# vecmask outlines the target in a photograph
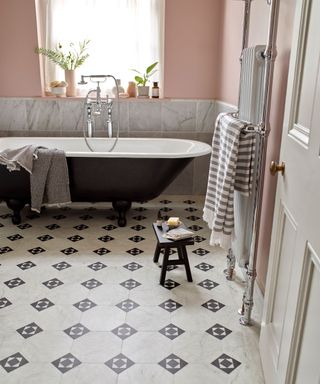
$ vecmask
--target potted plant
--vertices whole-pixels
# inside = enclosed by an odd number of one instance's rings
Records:
[[[136,72],[140,75],[136,75],[135,78],[134,78],[137,84],[138,92],[138,97],[149,97],[149,86],[146,84],[149,82],[150,78],[153,74],[157,72],[157,69],[154,68],[157,66],[158,62],[154,62],[154,63],[147,67],[144,73],[141,72],[135,69],[132,69],[132,71]]]
[[[55,49],[41,48],[37,47],[34,51],[38,54],[41,54],[49,58],[52,62],[56,64],[65,71],[65,80],[68,84],[67,89],[67,96],[75,96],[76,92],[75,69],[82,65],[89,56],[86,52],[90,40],[85,40],[79,43],[77,48],[74,43],[69,43],[69,50],[66,52],[63,51],[63,46],[59,43]]]

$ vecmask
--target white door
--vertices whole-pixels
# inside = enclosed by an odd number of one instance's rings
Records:
[[[293,41],[288,82],[286,106],[280,157],[280,161],[285,163],[285,174],[278,173],[278,181],[271,247],[260,341],[260,350],[266,384],[320,384],[320,65],[320,0],[297,0],[297,5],[293,36]]]

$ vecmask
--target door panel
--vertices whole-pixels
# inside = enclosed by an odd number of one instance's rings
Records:
[[[277,233],[279,237],[276,241],[277,245],[276,258],[278,260],[277,273],[274,290],[277,293],[274,297],[271,313],[270,320],[273,330],[273,340],[276,342],[275,347],[279,354],[283,333],[283,326],[286,312],[287,298],[289,289],[292,263],[293,258],[292,257],[295,245],[296,229],[295,224],[287,211],[282,204],[280,213],[281,217]]]
[[[304,53],[301,52],[302,62],[301,75],[297,77],[296,81],[300,84],[300,91],[298,95],[298,101],[297,115],[295,123],[304,127],[310,128],[312,112],[314,107],[314,99],[316,88],[316,83],[314,80],[316,77],[318,68],[316,64],[319,59],[320,46],[319,43],[319,36],[317,33],[317,25],[320,13],[320,2],[316,0],[307,2],[308,9],[306,9],[306,33],[304,37],[305,38]]]
[[[300,325],[301,333],[297,339],[298,342],[298,353],[296,367],[295,367],[294,383],[320,383],[319,349],[320,341],[319,314],[320,280],[320,259],[314,254],[308,253],[308,272],[303,280],[307,282],[306,300],[301,300],[300,306],[298,309],[302,314],[302,324]]]

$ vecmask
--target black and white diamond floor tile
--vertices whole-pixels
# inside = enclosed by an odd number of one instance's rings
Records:
[[[31,261],[27,261],[22,263],[21,263],[17,265],[20,269],[24,270],[32,268],[36,266],[36,264]]]
[[[28,362],[24,356],[18,352],[12,355],[7,357],[4,359],[0,361],[0,366],[2,366],[7,372],[11,372],[19,368],[28,363]]]
[[[65,355],[52,362],[52,363],[61,373],[65,373],[81,364],[81,363],[75,356],[70,353],[69,353]]]
[[[0,254],[4,254],[12,251],[14,250],[8,246],[4,246],[6,247],[0,247]]]
[[[18,278],[15,278],[4,282],[4,284],[5,284],[10,288],[15,288],[23,284],[25,284],[25,283],[22,279]]]
[[[133,279],[129,279],[121,283],[120,284],[120,285],[129,290],[131,290],[141,285],[139,282]]]
[[[28,324],[18,329],[17,330],[17,331],[22,337],[26,339],[35,335],[38,333],[43,331],[35,322]]]
[[[136,333],[137,333],[137,330],[136,330],[128,324],[124,323],[112,330],[113,333],[121,339],[123,340],[131,336]]]
[[[49,299],[45,298],[41,299],[36,301],[37,302],[31,303],[31,306],[35,308],[36,310],[40,312],[45,310],[53,306],[54,306],[54,302],[53,304]]]
[[[243,330],[238,324],[238,317],[231,318],[232,309],[229,298],[235,291],[234,285],[231,293],[221,273],[221,265],[225,266],[223,252],[216,253],[208,244],[210,233],[201,218],[203,199],[171,197],[157,199],[152,202],[134,205],[126,228],[119,228],[113,212],[108,208],[107,212],[102,211],[100,205],[87,207],[81,206],[67,210],[47,209],[37,218],[12,226],[6,207],[0,203],[1,222],[0,233],[6,241],[0,247],[0,274],[3,290],[0,300],[1,329],[0,334],[0,383],[13,374],[23,376],[25,369],[32,370],[40,355],[28,353],[29,349],[19,348],[1,349],[1,335],[7,329],[11,331],[6,335],[10,344],[11,334],[27,346],[44,340],[52,330],[63,339],[63,348],[57,349],[54,342],[49,343],[52,351],[44,353],[48,371],[63,378],[61,383],[78,383],[74,378],[85,372],[89,372],[93,366],[112,383],[116,383],[118,374],[126,384],[126,378],[140,382],[142,371],[153,377],[162,373],[166,383],[183,383],[188,371],[196,370],[199,365],[199,356],[209,356],[201,362],[205,372],[211,373],[206,382],[214,382],[215,375],[233,377],[233,371],[243,373],[245,381],[250,382],[250,370],[244,368],[250,363],[249,352],[239,354],[239,339],[234,336]],[[152,262],[155,243],[154,235],[151,225],[160,209],[165,215],[178,216],[195,232],[195,245],[187,247],[194,283],[187,283],[184,266],[170,266],[164,286],[159,285],[160,265]],[[258,384],[263,384],[261,368],[257,366],[257,372],[253,376]],[[237,339],[237,347],[230,356],[230,345],[235,345]],[[243,292],[236,287],[240,301]],[[220,353],[215,353],[218,344]]]
[[[173,374],[177,373],[179,371],[187,365],[188,363],[176,355],[175,354],[171,354],[165,358],[161,361],[159,363],[160,367],[161,366],[168,371]]]
[[[175,325],[171,323],[169,324],[160,330],[158,331],[162,334],[168,338],[172,340],[173,340],[185,332],[184,330]]]
[[[132,366],[134,363],[133,361],[124,355],[125,354],[120,353],[120,354],[105,362],[106,365],[116,373],[119,374],[121,373]]]
[[[222,354],[222,355],[212,362],[212,366],[213,365],[218,368],[224,372],[229,374],[239,366],[241,365],[241,362],[240,362],[235,359],[231,357],[226,354]]]
[[[52,289],[64,284],[62,281],[56,278],[52,278],[54,279],[51,279],[42,283],[42,284],[46,286],[47,288]]]
[[[116,306],[125,312],[129,312],[133,310],[138,307],[140,305],[132,300],[128,299],[117,304]]]
[[[227,336],[232,332],[231,330],[217,323],[205,331],[207,332],[207,333],[215,337],[220,340],[224,339]]]
[[[76,339],[84,335],[89,332],[89,331],[90,330],[80,323],[73,325],[70,327],[64,330],[65,333],[73,339]]]
[[[89,310],[98,305],[89,299],[85,299],[78,302],[73,305],[82,312],[88,311]]]
[[[19,234],[14,234],[16,235],[11,235],[6,237],[11,241],[15,241],[17,240],[24,239],[22,238],[24,237]]]

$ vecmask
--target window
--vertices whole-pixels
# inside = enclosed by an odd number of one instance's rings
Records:
[[[163,34],[164,0],[38,0],[38,23],[40,27],[39,46],[49,48],[55,48],[60,43],[67,47],[70,42],[77,43],[86,39],[90,40],[88,51],[90,55],[84,64],[77,69],[77,75],[80,81],[80,75],[101,74],[111,74],[120,79],[122,84],[126,90],[128,81],[133,80],[135,74],[129,69],[134,68],[142,71],[153,62],[159,61],[158,71],[154,76],[154,81],[161,81],[163,60]],[[44,77],[46,86],[53,80],[60,80],[64,78],[63,70],[44,58]],[[88,86],[92,89],[92,84]]]

